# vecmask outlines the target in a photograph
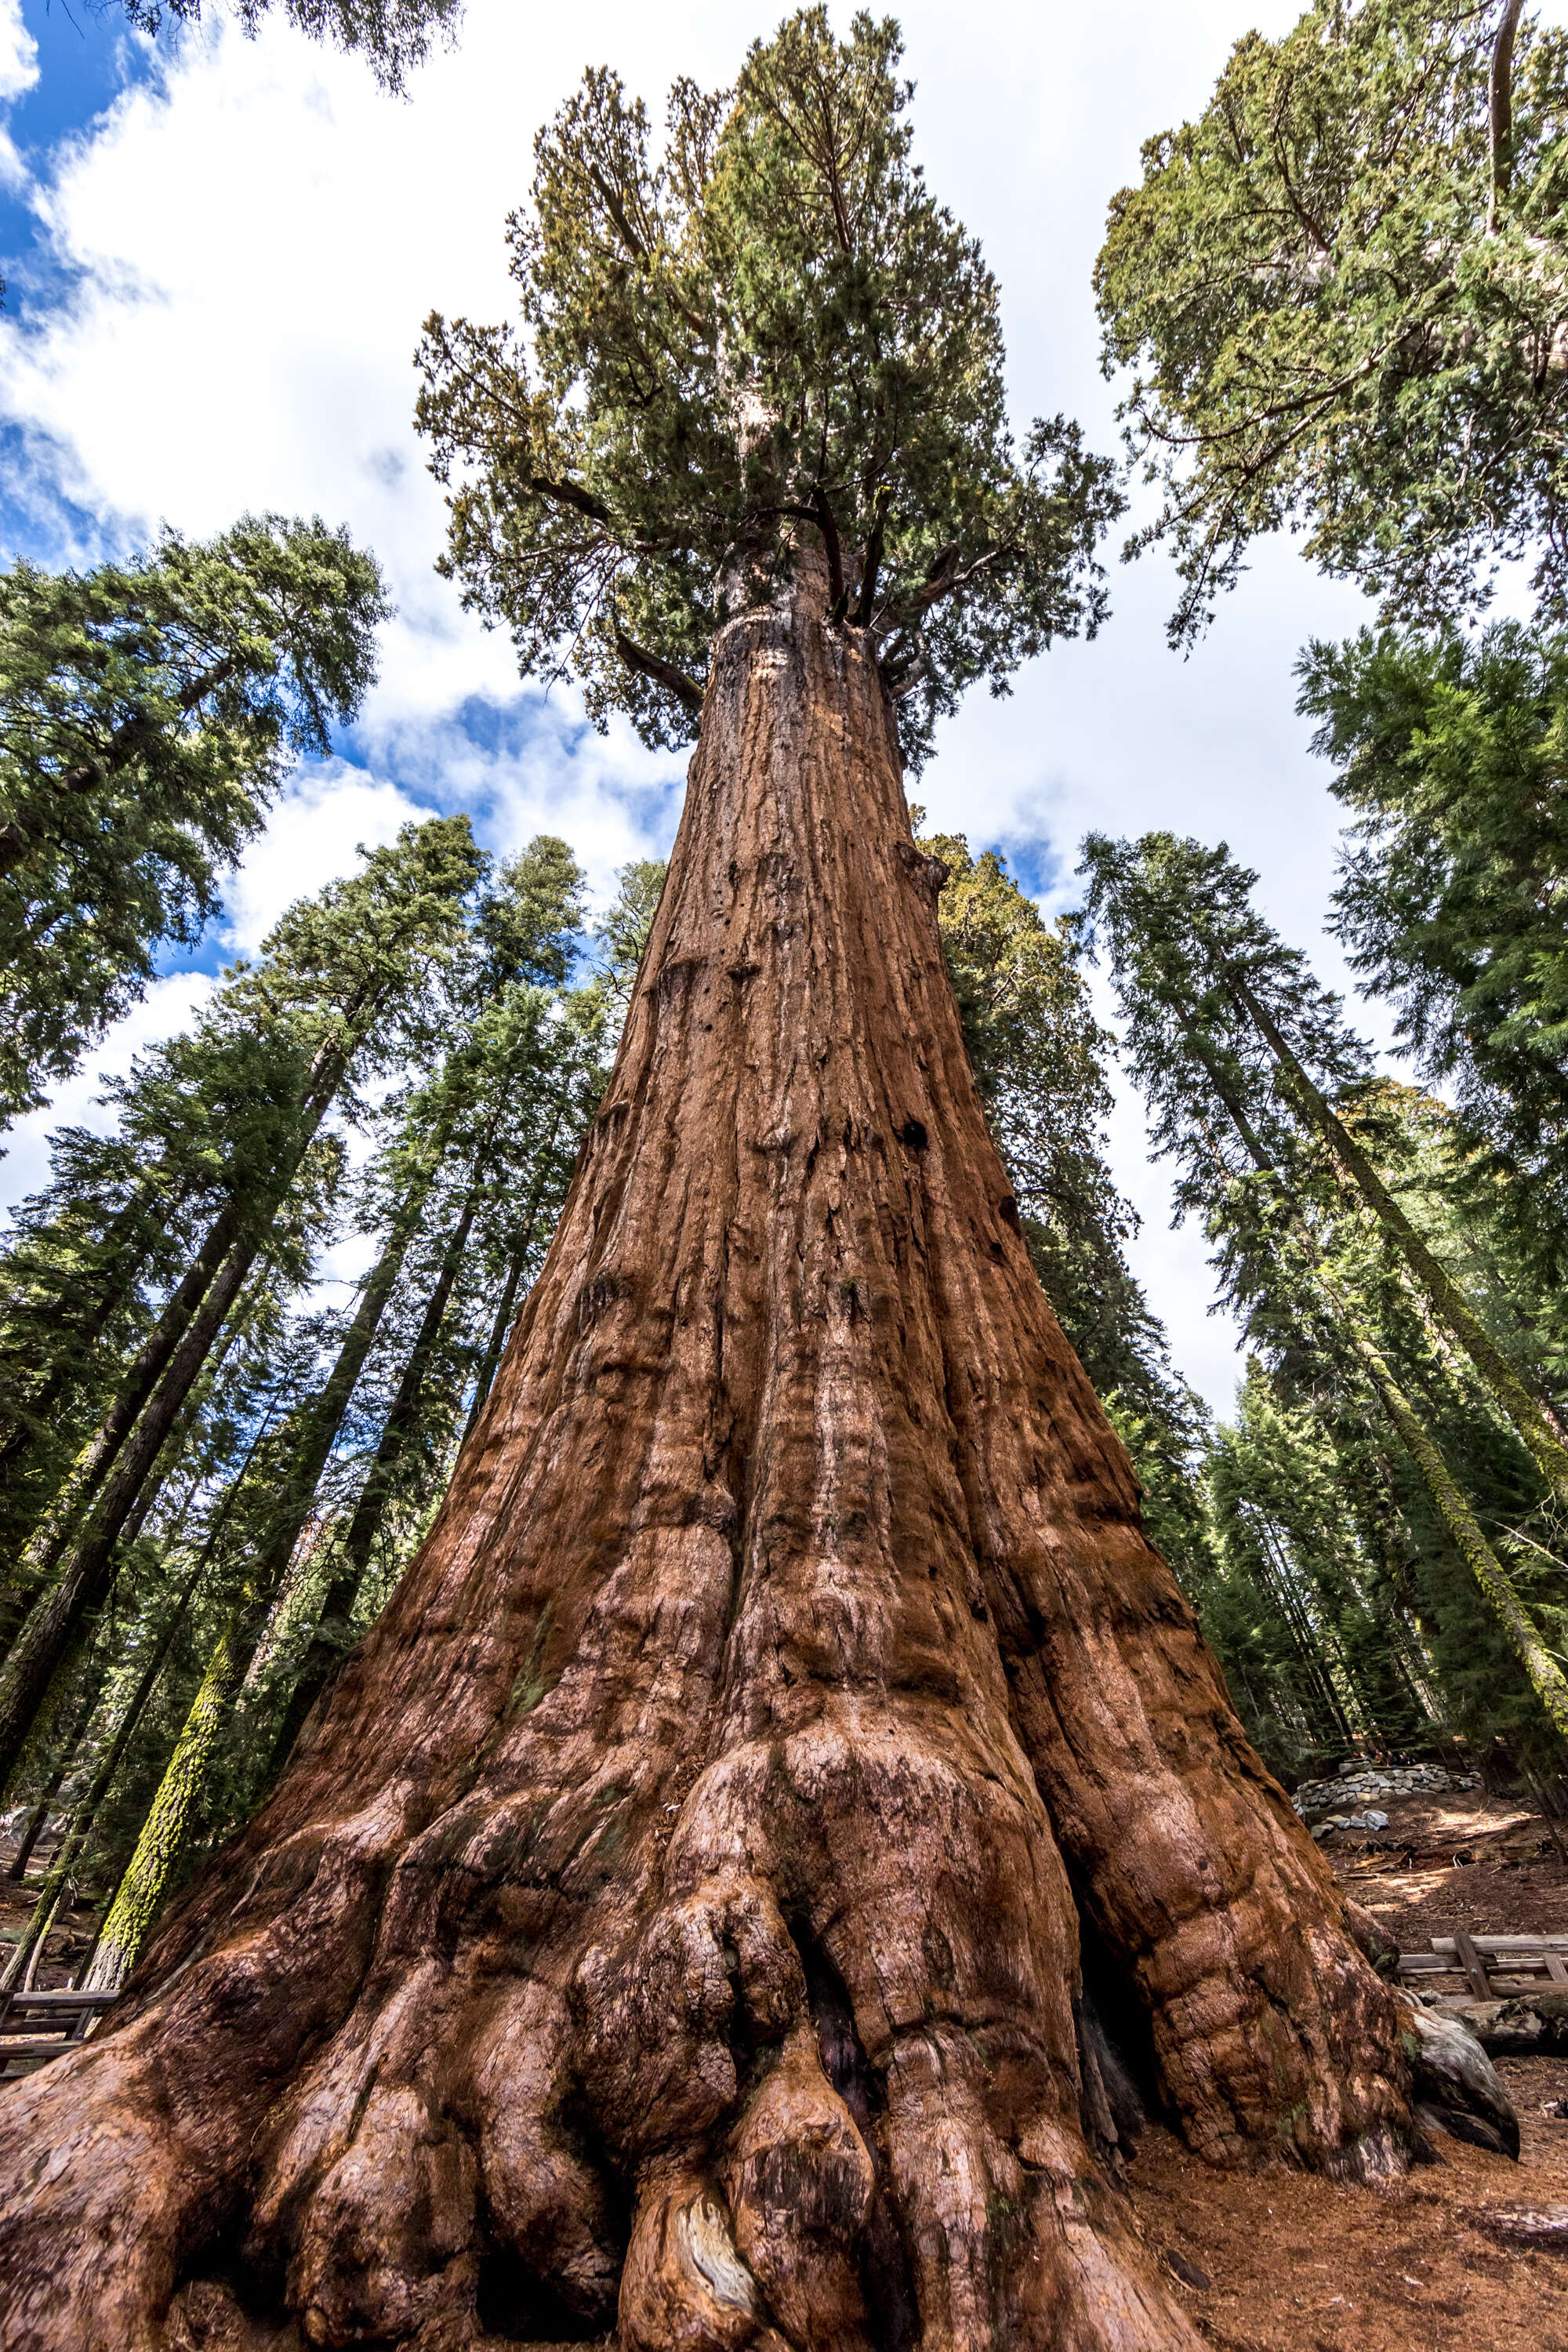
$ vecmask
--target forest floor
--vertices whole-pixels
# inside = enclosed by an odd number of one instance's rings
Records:
[[[1511,2249],[1485,2218],[1501,2212],[1568,2207],[1568,2121],[1546,2111],[1568,2098],[1568,2060],[1542,2057],[1498,2062],[1521,2126],[1520,2165],[1442,2137],[1440,2160],[1384,2190],[1346,2186],[1275,2168],[1243,2176],[1213,2173],[1160,2127],[1148,2132],[1128,2175],[1147,2243],[1158,2256],[1176,2255],[1177,2290],[1203,2336],[1221,2352],[1568,2352],[1568,2252]],[[1436,1934],[1568,1932],[1568,1871],[1533,1807],[1474,1791],[1424,1798],[1378,1798],[1390,1826],[1378,1833],[1341,1832],[1323,1845],[1341,1883],[1407,1951],[1425,1948]],[[1181,2263],[1209,2284],[1201,2287],[1184,2279]]]
[[[68,1985],[77,1964],[85,1955],[98,1920],[97,1908],[79,1903],[55,1923],[34,1980],[40,1989],[50,1990]],[[35,1861],[25,1887],[5,1874],[16,1853],[16,1841],[0,1836],[0,1960],[20,1937],[32,1917],[46,1861]]]

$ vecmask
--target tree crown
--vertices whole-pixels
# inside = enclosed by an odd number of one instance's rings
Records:
[[[1568,934],[1564,912],[1568,887],[1568,640],[1500,622],[1474,635],[1448,632],[1433,638],[1365,631],[1342,646],[1313,643],[1301,659],[1300,708],[1319,721],[1313,747],[1335,764],[1334,792],[1352,816],[1334,920],[1355,969],[1398,1008],[1400,1034],[1436,1083],[1454,1081],[1468,1139],[1486,1147],[1486,1165],[1509,1171],[1503,1195],[1544,1265],[1560,1265],[1568,1179]]]
[[[1279,1099],[1272,1082],[1272,1058],[1237,993],[1238,982],[1267,1009],[1303,1065],[1331,1094],[1364,1083],[1371,1068],[1365,1046],[1345,1024],[1341,1000],[1319,985],[1303,954],[1287,946],[1250,903],[1258,875],[1233,860],[1226,843],[1213,847],[1158,831],[1131,843],[1092,833],[1085,840],[1086,919],[1090,937],[1106,956],[1125,1031],[1121,1055],[1151,1108],[1154,1154],[1176,1157],[1184,1172],[1175,1190],[1179,1211],[1212,1209],[1215,1184],[1248,1175],[1251,1161],[1223,1114],[1209,1115],[1221,1089],[1243,1112],[1272,1161],[1288,1164],[1297,1157],[1297,1121]]]
[[[595,69],[536,142],[532,210],[509,225],[523,331],[428,320],[418,415],[439,478],[452,484],[448,567],[471,607],[510,628],[525,675],[577,674],[596,720],[621,707],[652,744],[691,736],[713,636],[733,613],[766,599],[805,545],[826,556],[833,619],[868,632],[899,713],[906,752],[922,755],[936,719],[981,675],[999,692],[1012,669],[1058,635],[1097,626],[1105,608],[1092,547],[1120,501],[1108,463],[1085,454],[1076,425],[1037,420],[1016,449],[1005,421],[997,289],[974,241],[930,193],[911,152],[897,26],[861,14],[840,43],[819,5],[752,46],[733,90],[705,93],[684,79],[670,92],[663,148],[656,154],[646,110],[608,69]]]
[[[374,560],[321,521],[248,516],[212,541],[191,543],[172,533],[132,562],[51,574],[20,559],[0,576],[0,1116],[41,1099],[44,1083],[68,1072],[89,1039],[142,992],[159,940],[191,939],[216,908],[217,875],[258,827],[293,751],[327,752],[332,725],[352,719],[374,676],[374,631],[388,609]]]

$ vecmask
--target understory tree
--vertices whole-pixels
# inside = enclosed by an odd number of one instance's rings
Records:
[[[1066,425],[1007,436],[996,288],[912,163],[896,28],[860,17],[840,43],[816,9],[753,47],[730,92],[676,86],[661,152],[612,74],[595,73],[539,140],[531,215],[513,230],[526,335],[433,323],[424,415],[453,486],[452,565],[536,674],[566,663],[654,739],[698,738],[685,809],[617,1058],[550,1251],[426,1542],[255,1818],[167,1916],[99,2035],[0,2103],[0,2267],[13,2340],[28,2352],[153,2344],[173,2303],[208,2317],[237,2294],[321,2347],[582,2337],[615,2324],[625,2352],[839,2347],[1184,2347],[1196,2339],[1115,2196],[1109,2015],[1153,2099],[1207,2159],[1275,2150],[1338,2173],[1386,2177],[1412,2150],[1414,2019],[1363,1958],[1331,1875],[1247,1741],[1175,1580],[1142,1532],[1131,1468],[1042,1293],[967,1056],[936,924],[942,867],[912,841],[900,768],[962,691],[1099,617],[1091,551],[1113,494]]]

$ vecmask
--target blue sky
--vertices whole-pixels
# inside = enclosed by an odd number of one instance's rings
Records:
[[[0,330],[0,520],[11,546],[52,562],[135,544],[163,522],[205,534],[247,508],[321,513],[377,550],[399,607],[384,640],[380,682],[334,761],[301,772],[234,880],[222,924],[107,1044],[95,1066],[121,1066],[135,1045],[180,1024],[226,954],[254,947],[277,911],[423,808],[468,808],[486,845],[503,852],[542,828],[571,840],[602,896],[626,857],[663,853],[678,817],[684,761],[648,755],[624,727],[597,736],[567,690],[545,698],[518,683],[505,641],[480,630],[434,572],[444,517],[412,425],[414,344],[428,310],[510,318],[502,223],[526,193],[532,135],[592,62],[613,62],[653,102],[680,71],[720,85],[773,13],[725,0],[649,8],[601,0],[554,12],[470,0],[458,45],[415,76],[407,100],[388,100],[364,68],[274,25],[250,43],[222,20],[159,49],[127,33],[116,9],[0,0],[0,252],[8,291]],[[1360,596],[1310,572],[1287,541],[1266,545],[1202,646],[1184,662],[1163,641],[1173,584],[1160,559],[1112,571],[1113,618],[1096,644],[1060,646],[1022,676],[1008,700],[973,696],[913,791],[937,826],[1004,849],[1048,911],[1074,903],[1077,843],[1091,825],[1122,833],[1162,824],[1230,843],[1259,872],[1266,911],[1334,980],[1344,974],[1321,929],[1333,880],[1336,812],[1293,709],[1292,663],[1310,635],[1341,635],[1367,616]],[[1101,380],[1089,275],[1110,194],[1137,173],[1141,140],[1198,108],[1235,38],[1293,21],[1293,0],[1105,0],[1090,12],[1061,0],[974,0],[963,11],[924,0],[902,9],[919,153],[936,189],[980,237],[1002,286],[1016,417],[1068,409],[1101,448],[1115,446],[1114,391]],[[1148,1164],[1140,1106],[1121,1093],[1112,1128],[1113,1165],[1145,1222],[1133,1255],[1184,1372],[1222,1410],[1237,1375],[1234,1331],[1208,1313],[1213,1290],[1197,1235],[1170,1232],[1166,1176]],[[13,1139],[0,1197],[14,1200],[42,1178],[48,1126],[92,1113],[90,1071]]]

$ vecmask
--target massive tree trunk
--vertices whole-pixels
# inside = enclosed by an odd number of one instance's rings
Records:
[[[1174,1580],[1142,1536],[1131,1469],[1037,1286],[966,1063],[933,915],[939,872],[913,848],[883,690],[860,635],[825,624],[807,572],[795,608],[746,615],[720,636],[686,810],[624,1045],[552,1247],[429,1539],[262,1812],[173,1915],[99,2038],[0,2097],[0,2278],[13,2352],[113,2352],[158,2344],[170,2296],[220,2275],[326,2347],[584,2336],[616,2320],[625,2352],[1125,2351],[1195,2346],[1125,2218],[1079,1957],[1194,2148],[1222,2162],[1258,2147],[1368,2177],[1397,2167],[1411,2132],[1395,2000],[1358,1955],[1328,1870],[1247,1745]]]

